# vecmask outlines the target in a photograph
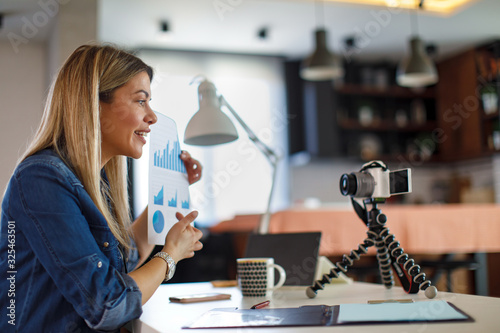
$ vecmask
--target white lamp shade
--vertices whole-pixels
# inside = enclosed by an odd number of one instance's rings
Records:
[[[413,37],[410,42],[410,56],[406,58],[401,62],[399,67],[398,67],[396,80],[398,85],[406,87],[422,87],[434,84],[438,82],[438,75],[434,64],[424,51],[423,42],[417,37]]]
[[[328,49],[326,41],[326,31],[322,29],[315,30],[316,47],[313,53],[303,61],[300,75],[302,79],[312,81],[321,81],[335,79],[343,76],[344,72],[339,57],[331,53]]]
[[[199,103],[200,107],[198,111],[190,120],[186,128],[184,136],[184,142],[191,145],[206,146],[227,143],[238,139],[238,134],[234,125],[227,115],[221,111],[219,99],[217,98],[215,85],[208,81],[203,81],[198,88]]]

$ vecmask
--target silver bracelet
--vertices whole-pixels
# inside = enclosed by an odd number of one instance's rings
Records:
[[[153,258],[158,257],[162,259],[166,262],[167,266],[167,270],[165,276],[164,282],[165,282],[171,279],[175,273],[176,267],[175,261],[173,259],[168,253],[164,252],[157,252],[153,257]]]

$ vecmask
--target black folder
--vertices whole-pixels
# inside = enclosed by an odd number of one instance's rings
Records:
[[[182,328],[187,329],[230,328],[259,327],[285,327],[318,326],[354,325],[403,323],[442,322],[459,322],[474,321],[471,317],[449,302],[441,301],[422,301],[414,303],[386,304],[350,304],[327,306],[329,305],[312,305],[293,308],[241,309],[229,308],[219,308],[208,311],[193,322]],[[378,313],[383,313],[378,319],[373,315]],[[374,311],[366,311],[367,306]],[[346,313],[344,317],[342,311]]]

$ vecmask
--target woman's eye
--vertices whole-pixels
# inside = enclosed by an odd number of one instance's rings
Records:
[[[144,100],[140,100],[139,103],[142,107],[143,106],[146,104],[146,101]]]

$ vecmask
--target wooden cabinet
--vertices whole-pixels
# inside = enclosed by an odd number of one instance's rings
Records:
[[[500,149],[500,142],[495,146],[499,130],[498,101],[496,103],[497,107],[492,111],[489,105],[487,112],[483,103],[483,95],[488,88],[493,87],[497,92],[498,97],[497,73],[492,73],[491,63],[498,63],[494,50],[498,42],[467,51],[438,63],[439,82],[436,89],[438,112],[438,125],[442,133],[439,143],[440,147],[440,156],[443,161],[455,161],[480,157],[491,153],[496,150]],[[484,65],[489,63],[490,67]]]
[[[495,152],[500,150],[500,119],[499,115],[500,105],[500,40],[477,49],[476,54],[476,63],[478,75],[477,89],[480,95],[482,110],[482,145],[486,152]]]
[[[480,125],[481,112],[479,104],[479,97],[476,93],[476,82],[475,49],[458,55],[439,63],[438,68],[439,81],[437,85],[438,107],[439,112],[438,123],[439,127],[444,131],[439,143],[441,148],[441,160],[448,161],[467,159],[481,156],[482,152]]]

